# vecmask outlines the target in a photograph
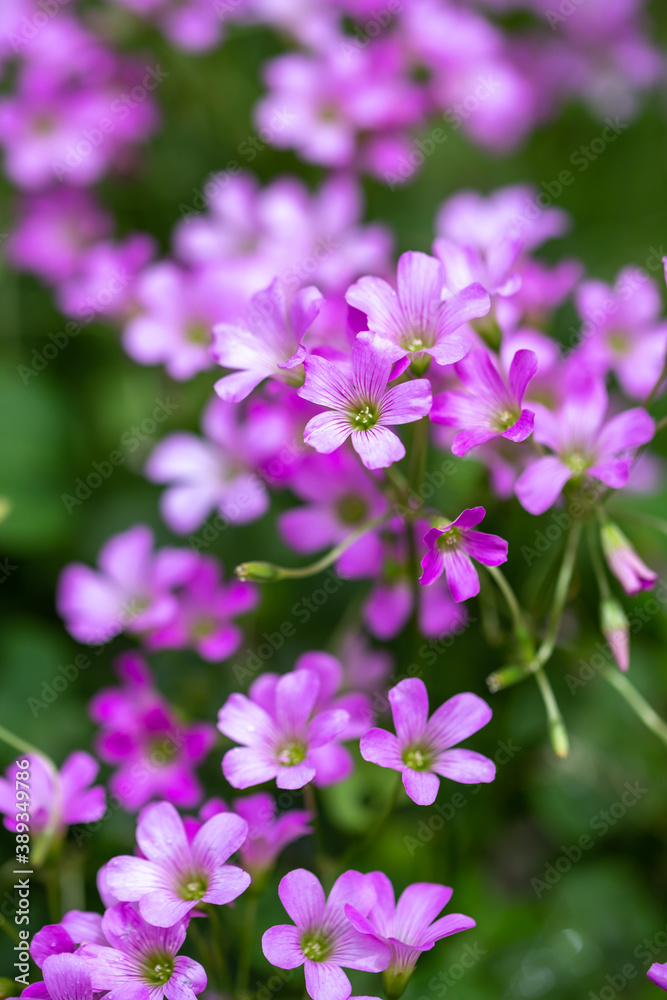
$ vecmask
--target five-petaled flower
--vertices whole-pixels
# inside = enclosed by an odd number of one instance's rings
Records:
[[[398,683],[388,694],[397,735],[379,728],[370,729],[361,739],[360,750],[365,760],[400,771],[407,794],[419,805],[430,805],[435,801],[440,783],[439,775],[463,783],[491,782],[495,776],[495,765],[490,759],[474,751],[456,748],[457,744],[482,728],[491,718],[492,712],[487,703],[473,693],[462,693],[455,695],[438,708],[429,719],[428,689],[420,678],[408,678]]]
[[[488,566],[497,566],[507,561],[508,543],[498,535],[473,530],[485,517],[485,510],[482,506],[464,510],[454,521],[432,527],[423,538],[429,549],[422,559],[422,575],[419,582],[423,585],[432,585],[444,572],[454,602],[460,602],[477,595],[480,589],[479,577],[473,563],[473,559]]]

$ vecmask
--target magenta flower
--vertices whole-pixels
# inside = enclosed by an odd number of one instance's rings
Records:
[[[99,771],[99,763],[90,755],[82,751],[76,751],[67,757],[60,771],[56,771],[40,756],[31,754],[25,755],[31,766],[27,767],[29,790],[29,823],[31,835],[35,836],[48,828],[57,834],[63,833],[67,827],[76,824],[97,822],[103,815],[106,808],[105,789],[99,785],[91,786]],[[5,815],[4,824],[7,829],[15,831],[17,822],[17,774],[24,771],[14,763],[6,770],[7,778],[0,778],[0,813]]]
[[[610,570],[620,583],[627,594],[635,595],[653,587],[658,579],[658,574],[645,564],[630,541],[614,522],[606,522],[601,529],[601,539],[603,551]]]
[[[457,744],[477,731],[489,722],[493,713],[487,703],[473,693],[461,693],[451,698],[438,708],[429,719],[427,690],[423,680],[410,677],[398,683],[388,694],[397,735],[378,728],[371,729],[361,738],[360,747],[363,758],[384,767],[400,771],[407,794],[419,805],[430,805],[435,801],[440,783],[438,775],[463,783],[491,782],[495,776],[495,765],[490,759],[474,751],[455,748]]]
[[[180,589],[178,595],[178,609],[173,619],[161,628],[154,630],[146,639],[146,647],[152,650],[193,648],[204,659],[211,662],[218,662],[227,659],[237,650],[243,639],[243,631],[231,620],[237,616],[248,613],[257,605],[259,597],[258,589],[236,580],[226,583],[221,580],[221,568],[216,558],[200,556],[191,574]]]
[[[189,957],[177,955],[186,938],[187,920],[181,920],[172,926],[155,926],[147,922],[131,905],[124,903],[108,909],[102,920],[102,929],[110,946],[83,944],[80,954],[85,958],[94,991],[111,991],[110,995],[135,1000],[194,1000],[196,994],[204,990],[207,983],[206,973],[201,965]]]
[[[130,529],[109,539],[101,549],[98,558],[99,572],[79,563],[69,564],[60,575],[57,592],[57,606],[69,632],[81,643],[105,644],[122,631],[142,634],[166,624],[176,613],[177,601],[172,590],[187,580],[198,557],[191,550],[166,548],[153,554],[153,533],[147,526],[137,525]]]
[[[459,432],[454,439],[451,452],[462,457],[472,448],[499,436],[518,442],[525,440],[533,430],[534,412],[522,407],[526,387],[537,371],[537,358],[533,351],[523,349],[516,352],[511,362],[507,383],[502,379],[488,352],[475,349],[456,365],[456,373],[468,391],[446,391],[435,397],[430,417],[434,422],[457,428]]]
[[[305,363],[306,374],[305,383],[297,392],[301,397],[329,408],[332,412],[318,414],[309,421],[304,431],[304,441],[320,452],[329,453],[335,451],[351,436],[353,447],[368,469],[386,468],[405,456],[405,447],[389,426],[417,421],[429,412],[432,402],[430,383],[427,379],[412,380],[386,389],[391,378],[395,352],[391,343],[373,333],[360,333],[356,338],[352,352],[352,370],[351,377],[337,365],[322,357],[310,356]]]
[[[330,455],[309,454],[290,480],[290,490],[307,503],[301,506],[287,510],[278,515],[278,529],[289,546],[299,553],[310,553],[339,544],[365,521],[383,514],[387,508],[387,499],[349,451],[340,451]],[[382,545],[377,531],[369,531],[345,551],[336,564],[337,572],[344,577],[357,576],[380,568],[382,556]]]
[[[42,970],[44,980],[32,984],[22,991],[21,996],[38,1000],[93,1000],[94,995],[89,964],[81,955],[64,953],[52,955],[45,959]]]
[[[204,793],[194,769],[205,759],[217,737],[214,727],[207,723],[185,724],[179,721],[170,705],[154,687],[152,677],[147,665],[138,653],[126,652],[115,660],[115,669],[122,682],[122,687],[101,689],[92,699],[89,706],[90,717],[101,726],[95,741],[96,751],[102,760],[116,768],[110,779],[109,788],[127,810],[137,810],[152,799],[166,799],[177,806],[186,808],[197,805]]]
[[[615,489],[621,488],[627,483],[635,456],[635,449],[651,440],[655,430],[655,424],[651,416],[641,407],[627,410],[604,422],[608,401],[605,385],[597,378],[585,372],[581,377],[568,379],[567,394],[557,413],[553,413],[540,404],[536,404],[535,441],[551,449],[553,454],[538,458],[523,471],[515,485],[515,492],[522,506],[533,515],[541,514],[554,504],[566,483],[571,480],[579,483],[586,477],[592,477]]]
[[[646,974],[650,980],[664,990],[667,991],[667,963],[653,963],[650,967]]]
[[[272,965],[285,969],[293,969],[304,965],[306,988],[312,1000],[347,1000],[351,993],[351,984],[342,969],[347,968],[376,972],[384,970],[389,962],[389,947],[382,942],[356,930],[345,914],[345,905],[350,903],[363,917],[367,916],[375,901],[375,892],[371,878],[356,871],[347,871],[336,880],[326,901],[321,884],[312,872],[298,868],[284,876],[279,885],[279,897],[294,925],[278,925],[268,929],[262,937],[263,953]]]
[[[252,298],[245,321],[239,324],[221,323],[214,328],[214,340],[211,352],[214,359],[220,365],[237,371],[218,380],[214,387],[219,397],[227,402],[238,402],[244,399],[266,378],[277,378],[299,385],[301,380],[299,373],[290,374],[303,363],[306,353],[302,340],[319,313],[323,301],[320,292],[312,286],[301,289],[289,307],[287,303],[285,286],[276,278],[269,287]]]
[[[420,252],[406,252],[398,259],[397,292],[381,278],[366,276],[359,279],[347,292],[346,299],[349,304],[368,315],[368,329],[395,344],[394,360],[401,358],[407,353],[428,362],[428,354],[441,366],[461,360],[470,349],[466,337],[456,336],[456,331],[469,320],[486,315],[490,308],[489,294],[478,284],[471,284],[450,298],[443,300],[444,278],[442,264],[434,258]]]
[[[247,797],[234,800],[233,807],[237,815],[241,816],[248,824],[248,834],[239,852],[244,866],[255,879],[269,870],[285,847],[294,841],[313,832],[310,823],[314,817],[308,811],[291,809],[278,816],[275,799],[270,794],[261,792]]]
[[[263,446],[269,427],[258,425],[253,413],[241,420],[236,406],[213,397],[204,410],[202,417],[203,438],[186,431],[178,431],[167,436],[153,450],[144,470],[148,480],[168,486],[161,496],[160,509],[164,520],[175,533],[186,534],[197,529],[215,510],[227,521],[242,524],[254,521],[265,513],[269,505],[269,498],[264,482],[255,470],[255,466],[263,456]]]
[[[366,876],[372,881],[376,894],[376,901],[367,916],[362,915],[352,904],[346,904],[345,913],[356,929],[385,943],[390,949],[390,963],[383,976],[390,997],[400,995],[414,969],[417,961],[422,952],[433,948],[435,942],[445,937],[476,926],[474,919],[461,914],[452,914],[436,919],[453,894],[453,889],[443,885],[430,883],[415,883],[406,888],[396,904],[392,883],[385,873],[377,871]]]
[[[80,911],[68,911],[58,924],[46,925],[36,932],[30,944],[30,954],[37,967],[43,968],[45,962],[50,956],[66,953],[75,953],[80,944],[89,943],[104,945],[108,943],[102,929],[102,917],[99,913]]]
[[[182,819],[170,802],[148,805],[140,814],[137,830],[137,843],[143,857],[120,856],[112,859],[106,867],[106,879],[111,892],[121,901],[138,902],[139,911],[145,920],[158,927],[173,927],[201,902],[222,905],[230,902],[244,892],[250,883],[250,876],[238,867],[225,864],[226,860],[239,849],[247,835],[248,827],[245,821],[231,813],[222,813],[214,816],[203,825],[189,845]]]
[[[275,778],[278,788],[299,789],[318,776],[312,751],[324,748],[342,737],[349,723],[349,713],[341,708],[313,713],[320,690],[320,680],[312,670],[300,669],[270,681],[268,687],[261,677],[250,688],[250,697],[237,693],[231,695],[219,712],[218,727],[223,734],[243,745],[227,751],[221,765],[225,777],[234,788],[246,788]]]
[[[421,563],[423,572],[420,578],[421,586],[432,585],[444,572],[453,600],[458,603],[477,595],[480,589],[479,578],[473,564],[473,559],[488,566],[497,566],[507,561],[508,542],[496,535],[473,530],[483,519],[486,513],[484,507],[466,508],[453,522],[432,527],[423,538],[428,550]]]

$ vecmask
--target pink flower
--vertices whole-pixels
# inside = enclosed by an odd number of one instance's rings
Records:
[[[178,720],[172,708],[155,688],[148,667],[139,654],[127,652],[116,659],[115,668],[122,682],[122,687],[101,689],[92,699],[89,706],[89,715],[101,728],[96,737],[96,750],[103,761],[117,768],[110,778],[110,789],[127,810],[136,810],[152,799],[167,799],[179,807],[192,807],[201,800],[204,793],[194,770],[206,757],[216,739],[215,727],[207,723],[184,724]]]
[[[260,431],[257,418],[251,415],[242,421],[237,407],[213,397],[205,408],[202,416],[203,438],[183,430],[169,435],[157,444],[150,456],[145,470],[148,480],[169,486],[162,495],[160,505],[162,516],[171,529],[180,534],[186,534],[198,528],[214,510],[226,521],[242,524],[255,520],[265,513],[269,505],[269,498],[264,483],[255,470],[255,463],[261,459],[269,428],[262,426]]]
[[[322,357],[311,356],[305,361],[306,379],[298,393],[301,397],[329,408],[332,412],[318,414],[309,421],[304,432],[304,441],[320,452],[332,453],[351,437],[353,447],[368,469],[386,468],[405,456],[405,447],[389,426],[417,421],[430,411],[432,400],[430,384],[426,379],[413,380],[387,388],[391,378],[395,352],[389,342],[371,333],[359,333],[353,346],[351,377],[341,367]]]
[[[230,812],[215,815],[203,825],[190,844],[187,839],[183,821],[172,804],[164,802],[148,806],[140,813],[136,840],[143,857],[121,856],[113,858],[106,867],[106,877],[109,888],[120,901],[137,902],[142,918],[156,927],[169,928],[183,920],[191,910],[201,902],[223,905],[238,897],[250,885],[250,876],[239,868],[225,863],[240,847],[247,835],[248,827],[245,821]]]
[[[82,956],[78,954],[61,953],[50,956],[44,962],[42,970],[44,981],[33,983],[21,992],[21,997],[34,998],[42,1000],[93,1000],[94,995],[89,966]]]
[[[444,572],[454,601],[459,602],[477,595],[480,589],[479,578],[472,561],[474,559],[486,565],[497,566],[507,561],[508,542],[496,535],[473,530],[483,519],[486,513],[484,507],[466,508],[452,523],[432,527],[423,538],[428,550],[421,563],[423,572],[419,582],[424,586],[434,583]]]
[[[475,921],[461,914],[452,914],[436,919],[453,894],[453,890],[447,886],[429,883],[415,883],[406,888],[396,904],[392,884],[385,873],[377,871],[367,876],[373,883],[377,899],[367,916],[363,916],[352,904],[346,904],[345,913],[357,930],[385,943],[390,949],[390,963],[383,977],[390,996],[400,995],[413,971],[421,952],[434,948],[435,941],[475,926]]]
[[[650,980],[664,990],[667,991],[667,963],[653,963],[650,967],[646,974]]]
[[[502,378],[489,354],[482,350],[473,350],[456,365],[456,373],[468,391],[446,391],[435,397],[430,420],[459,429],[452,445],[452,453],[463,457],[470,449],[499,436],[518,442],[525,440],[532,432],[534,415],[531,410],[522,408],[523,398],[528,384],[537,371],[537,358],[533,351],[523,349],[516,352],[512,360],[507,381]]]
[[[607,521],[601,528],[601,539],[603,551],[610,570],[619,581],[625,592],[631,595],[636,595],[647,589],[652,589],[658,578],[658,574],[649,568],[643,561],[630,541],[615,523]]]
[[[538,458],[523,471],[515,485],[516,494],[523,507],[532,514],[541,514],[553,505],[568,481],[580,482],[588,475],[617,490],[627,483],[637,448],[651,440],[655,429],[655,422],[643,408],[629,409],[604,422],[608,403],[607,393],[602,381],[585,371],[578,377],[572,376],[568,381],[566,396],[556,414],[539,404],[535,404],[535,441],[552,449],[553,454]]]
[[[309,286],[300,290],[291,306],[287,304],[285,288],[279,280],[275,280],[268,289],[253,296],[245,320],[238,324],[220,323],[214,329],[214,341],[211,353],[216,362],[224,367],[239,370],[234,374],[225,376],[216,382],[214,388],[220,398],[228,402],[238,402],[246,398],[252,390],[268,377],[283,379],[294,384],[300,384],[299,372],[290,373],[302,364],[306,354],[302,341],[319,312],[322,304],[322,296],[316,288]]]
[[[222,582],[220,565],[214,557],[200,556],[193,568],[191,575],[184,581],[178,592],[178,607],[174,618],[162,627],[154,630],[146,639],[146,647],[153,650],[194,648],[206,661],[217,662],[227,659],[237,650],[243,639],[242,630],[231,620],[237,616],[248,613],[256,607],[259,599],[259,591],[252,586],[234,579],[229,583]]]
[[[8,769],[6,778],[0,778],[0,813],[5,815],[4,824],[8,830],[16,831],[17,825],[17,774],[27,770],[29,777],[24,783],[29,785],[29,823],[31,835],[35,836],[48,828],[55,834],[62,834],[66,828],[75,824],[97,822],[103,815],[106,808],[105,789],[99,785],[91,786],[99,771],[99,763],[90,755],[82,751],[76,751],[67,757],[60,771],[55,771],[41,756],[29,754],[25,757],[30,763],[26,770],[13,763]]]
[[[419,805],[430,805],[435,801],[440,783],[438,775],[465,783],[490,782],[495,778],[495,766],[491,760],[475,751],[454,748],[489,722],[493,713],[487,703],[472,693],[462,693],[451,698],[438,708],[429,719],[428,692],[423,681],[416,677],[402,681],[388,692],[397,736],[379,728],[371,729],[361,738],[360,748],[363,758],[384,767],[400,771],[407,794]]]
[[[231,695],[219,712],[218,727],[222,733],[241,745],[228,751],[223,758],[222,766],[225,777],[234,788],[246,788],[275,778],[278,788],[297,789],[317,778],[318,770],[312,751],[326,749],[344,734],[350,720],[348,712],[340,708],[316,712],[316,703],[320,690],[320,681],[316,673],[308,669],[299,669],[278,678],[274,675],[265,680],[261,677],[250,687],[250,697],[237,693]],[[333,774],[329,779],[340,780],[346,775]]]
[[[275,799],[270,794],[262,792],[233,801],[234,811],[248,823],[248,835],[240,849],[240,854],[243,865],[255,879],[273,866],[278,856],[288,844],[312,833],[311,823],[313,816],[305,810],[289,810],[278,816]]]
[[[126,997],[130,1000],[192,1000],[205,989],[207,982],[205,969],[190,957],[177,955],[186,938],[187,920],[182,920],[168,927],[151,925],[131,905],[124,903],[108,909],[102,920],[102,930],[110,946],[86,943],[78,953],[85,959],[94,991],[111,991],[111,995]]]
[[[345,916],[345,906],[350,903],[363,917],[368,914],[375,901],[375,892],[371,878],[354,871],[347,871],[336,880],[326,901],[322,886],[314,874],[303,869],[297,869],[284,876],[279,885],[279,896],[290,918],[294,921],[294,925],[277,925],[266,931],[262,939],[262,948],[265,956],[272,965],[285,969],[293,969],[304,965],[306,989],[312,1000],[347,1000],[351,993],[351,985],[342,968],[350,968],[373,972],[383,971],[389,963],[389,947],[375,938],[359,932]]]
[[[469,344],[465,337],[456,336],[456,331],[469,320],[486,315],[490,308],[490,300],[487,292],[479,284],[472,284],[447,299],[442,298],[444,282],[443,268],[439,261],[420,252],[407,252],[400,256],[398,264],[397,292],[383,279],[368,276],[360,278],[346,293],[346,302],[368,315],[368,329],[395,344],[394,361],[407,354],[427,362],[429,354],[439,365],[447,365],[460,360],[468,352]]]
[[[72,563],[63,570],[58,581],[57,598],[58,611],[65,620],[67,629],[78,641],[94,644],[105,643],[124,630],[141,634],[163,626],[173,618],[178,607],[174,589],[188,579],[197,560],[196,554],[188,550],[165,548],[153,554],[153,532],[145,525],[138,525],[109,539],[101,549],[98,558],[99,572],[79,563]]]
[[[66,913],[58,924],[46,925],[36,932],[30,944],[30,954],[37,967],[43,968],[46,960],[53,955],[75,953],[79,944],[90,943],[105,945],[108,943],[102,929],[102,917],[98,913],[72,910]]]

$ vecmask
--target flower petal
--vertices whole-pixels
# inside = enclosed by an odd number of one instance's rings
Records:
[[[555,456],[544,456],[529,465],[520,475],[515,485],[515,493],[521,504],[528,512],[534,515],[540,515],[553,505],[560,494],[564,485],[572,476],[572,470]]]
[[[454,746],[476,732],[488,723],[492,716],[492,709],[483,699],[470,692],[464,692],[451,697],[433,713],[426,727],[426,734],[440,751]]]
[[[351,983],[340,967],[331,962],[316,962],[305,960],[305,971],[306,989],[312,1000],[347,1000],[351,993]]]
[[[406,454],[404,446],[399,437],[387,427],[377,425],[366,430],[356,431],[352,434],[352,446],[360,457],[365,467],[371,470],[390,467],[395,461],[401,460]]]
[[[440,783],[437,775],[433,773],[424,771],[417,771],[407,767],[403,772],[402,778],[405,789],[409,797],[418,805],[431,805],[436,799]]]
[[[443,553],[445,562],[445,575],[453,600],[458,603],[477,595],[480,589],[479,577],[471,560],[466,553],[454,548]]]
[[[321,453],[329,454],[339,448],[352,433],[353,429],[348,417],[335,412],[325,412],[316,415],[307,422],[304,431],[304,443]]]
[[[300,946],[300,934],[298,928],[291,925],[277,925],[268,929],[262,936],[262,949],[265,956],[271,965],[284,969],[294,969],[303,964],[305,960]]]
[[[388,696],[391,705],[394,723],[398,739],[402,745],[407,745],[421,738],[426,727],[429,707],[427,690],[423,681],[419,678],[408,678],[401,681],[389,691]]]
[[[320,882],[312,872],[304,869],[295,869],[284,876],[281,880],[278,891],[280,899],[287,913],[300,930],[304,930],[317,927],[322,920],[325,908],[325,896]]]
[[[364,759],[380,766],[403,771],[404,765],[401,754],[401,747],[398,739],[394,734],[379,728],[371,728],[360,739],[360,753]]]
[[[432,766],[437,774],[462,783],[490,782],[495,779],[496,769],[494,762],[485,756],[474,751],[458,748],[446,751],[437,757]]]

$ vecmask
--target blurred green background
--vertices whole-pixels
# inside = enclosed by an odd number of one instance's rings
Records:
[[[536,687],[528,682],[489,698],[495,718],[473,741],[474,749],[500,758],[497,780],[477,793],[444,781],[438,801],[447,818],[402,798],[397,812],[353,863],[363,871],[383,868],[398,889],[415,880],[441,881],[455,888],[451,909],[474,916],[478,928],[441,943],[421,959],[405,999],[455,997],[467,1000],[502,1000],[513,997],[648,997],[658,992],[644,977],[651,960],[667,961],[667,879],[666,832],[667,750],[598,676],[573,694],[563,680],[598,643],[596,588],[584,552],[562,644],[549,671],[572,738],[571,758],[558,763],[547,745],[543,709]],[[209,371],[186,385],[172,383],[161,371],[138,367],[121,350],[117,331],[93,324],[26,386],[16,370],[64,324],[45,289],[1,263],[0,324],[3,364],[0,379],[0,495],[10,498],[11,513],[0,525],[0,612],[0,721],[47,751],[59,763],[73,748],[90,748],[92,729],[84,708],[93,691],[112,681],[111,660],[128,643],[119,638],[37,718],[27,704],[79,651],[53,610],[58,571],[73,558],[91,562],[106,537],[140,520],[154,526],[160,542],[173,541],[157,516],[158,489],[141,479],[141,467],[154,442],[150,440],[69,515],[60,496],[115,448],[123,433],[151,412],[156,397],[167,394],[180,406],[162,434],[176,427],[194,428],[216,375]],[[251,108],[260,91],[259,66],[280,44],[260,29],[234,32],[219,52],[195,59],[176,52],[151,32],[128,35],[127,44],[156,54],[169,76],[158,92],[165,121],[131,183],[105,182],[100,196],[118,217],[122,231],[147,230],[167,249],[171,229],[209,172],[223,169],[252,130]],[[590,274],[609,280],[626,263],[644,264],[653,249],[667,253],[667,203],[664,193],[667,138],[665,95],[652,96],[635,122],[556,201],[574,217],[571,234],[546,246],[544,257],[578,256]],[[570,153],[599,134],[600,124],[582,107],[572,107],[508,158],[493,158],[452,131],[412,184],[395,192],[366,181],[367,218],[387,221],[397,233],[397,250],[430,248],[435,207],[463,186],[488,191],[507,183],[550,181],[569,166]],[[504,645],[490,645],[483,628],[479,602],[468,607],[476,622],[430,665],[404,636],[392,644],[399,676],[415,661],[423,668],[433,707],[461,689],[485,695],[485,676],[504,663]],[[321,793],[325,846],[335,854],[372,822],[391,793],[394,775],[362,762],[350,783]],[[190,652],[152,657],[159,687],[187,718],[213,718],[228,693],[238,688],[229,664],[206,665]],[[446,485],[446,507],[487,504],[489,529],[508,537],[512,554],[550,520],[528,518],[514,502],[502,505],[490,498],[482,467],[466,461]],[[631,678],[660,713],[667,714],[666,621],[661,611],[633,638]],[[132,850],[135,819],[116,811],[70,858],[85,871],[85,907],[99,908],[93,874],[113,854]],[[358,606],[367,585],[347,583],[273,659],[272,669],[289,669],[299,652],[326,647],[351,602]],[[244,557],[293,558],[275,537],[274,511],[290,502],[283,494],[259,524],[224,532],[213,548],[229,570]],[[307,580],[265,590],[259,611],[244,621],[248,650],[289,615],[289,608],[318,584]],[[291,867],[312,864],[312,846],[304,840],[287,850],[260,906],[259,930],[284,919],[276,892],[278,877]],[[510,559],[508,575],[519,592],[529,596],[550,580],[559,554],[557,545],[529,571],[521,558]],[[266,148],[250,166],[265,181],[290,171],[316,185],[322,174],[291,156]],[[667,539],[630,524],[628,533],[664,579]],[[542,889],[532,886],[587,832],[594,845],[555,882]],[[595,817],[619,802],[626,785],[639,782],[639,800],[611,825]],[[232,797],[219,772],[222,740],[205,769],[208,794]],[[631,500],[633,507],[664,514],[667,489],[658,496]],[[659,1],[651,5],[658,39],[667,40],[667,9]],[[257,939],[253,985],[271,975]],[[11,219],[12,193],[4,186],[0,210],[3,232]],[[375,993],[374,979],[354,973],[353,993]],[[564,337],[575,316],[569,305],[558,316],[558,333]],[[70,904],[83,906],[74,878],[65,880]],[[286,998],[301,995],[299,972],[282,990]],[[11,943],[2,936],[2,970],[11,969]],[[13,884],[7,864],[0,871],[0,898]],[[38,919],[47,919],[38,888],[32,902]],[[466,801],[460,808],[445,808],[459,788]],[[0,748],[2,766],[13,760],[12,750]],[[12,839],[1,831],[2,854]],[[624,599],[628,609],[645,601]]]

